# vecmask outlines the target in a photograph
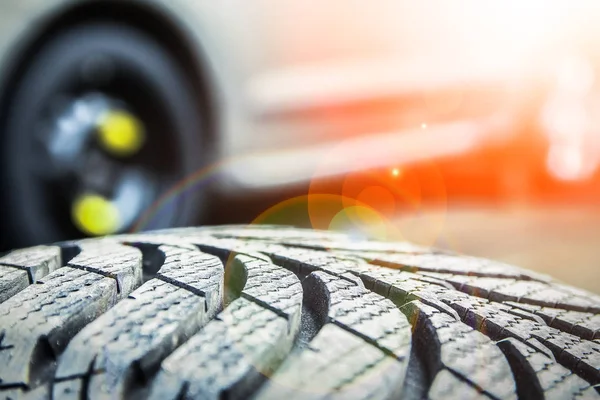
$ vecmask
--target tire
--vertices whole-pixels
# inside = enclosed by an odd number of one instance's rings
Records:
[[[428,249],[405,243],[358,241],[337,233],[268,226],[241,227],[225,226],[168,230],[77,241],[13,251],[0,259],[0,394],[7,398],[64,398],[235,399],[252,397],[258,399],[340,399],[449,398],[528,399],[599,398],[600,372],[600,297],[557,282],[546,276],[492,261]]]
[[[124,24],[107,22],[90,22],[65,28],[48,39],[30,62],[26,65],[13,93],[5,127],[0,138],[2,166],[0,173],[2,236],[1,250],[81,237],[83,233],[70,223],[70,210],[78,190],[74,187],[81,177],[72,175],[81,170],[110,171],[106,166],[90,168],[82,164],[91,157],[84,153],[68,168],[71,174],[60,178],[42,176],[57,169],[55,164],[69,158],[65,156],[53,156],[42,136],[50,131],[57,117],[54,113],[60,104],[80,99],[87,94],[101,94],[127,104],[146,126],[146,146],[129,160],[131,164],[156,172],[156,186],[147,197],[150,204],[180,180],[212,162],[212,153],[207,121],[209,117],[199,105],[189,78],[170,51],[144,32]],[[154,229],[195,224],[203,212],[206,201],[205,188],[187,191],[185,196],[178,196],[168,203],[145,228]],[[114,164],[124,164],[119,158]]]

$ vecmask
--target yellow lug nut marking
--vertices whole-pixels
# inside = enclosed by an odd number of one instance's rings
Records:
[[[104,235],[114,233],[120,228],[120,218],[119,211],[113,203],[99,195],[87,194],[79,197],[74,203],[72,209],[72,217],[74,222],[80,230],[91,235]]]
[[[127,112],[119,110],[113,110],[106,113],[99,119],[98,126],[98,134],[100,143],[104,149],[116,156],[129,156],[134,154],[140,149],[143,144],[145,137],[142,124],[136,117]]]

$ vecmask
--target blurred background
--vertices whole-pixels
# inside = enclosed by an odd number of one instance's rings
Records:
[[[355,0],[308,1],[80,0],[4,0],[0,5],[0,109],[2,250],[66,239],[177,226],[224,223],[283,223],[320,229],[343,230],[355,236],[384,240],[405,240],[504,261],[552,275],[560,280],[600,293],[600,8],[595,1],[466,1],[455,4],[426,1],[377,0],[367,3]]]

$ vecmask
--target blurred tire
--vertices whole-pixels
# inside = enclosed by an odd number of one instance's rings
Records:
[[[158,131],[151,139],[157,142],[146,158],[169,166],[155,198],[182,179],[208,163],[211,155],[209,137],[205,129],[203,110],[199,106],[188,77],[170,54],[177,49],[166,49],[142,32],[124,25],[98,22],[68,28],[48,39],[41,49],[26,66],[9,106],[6,129],[0,138],[2,151],[2,169],[0,180],[2,203],[1,212],[3,248],[30,245],[82,236],[69,222],[68,205],[73,195],[68,185],[56,186],[36,176],[31,165],[33,161],[44,161],[36,135],[46,127],[49,111],[64,99],[88,92],[106,92],[109,96],[120,97],[140,112],[140,117],[149,128]],[[179,196],[165,205],[146,228],[180,226],[197,221],[197,216],[203,213],[205,195],[200,191],[187,192],[185,197]]]

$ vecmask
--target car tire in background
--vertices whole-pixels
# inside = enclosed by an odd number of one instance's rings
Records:
[[[164,228],[194,223],[203,211],[206,196],[200,191],[188,191],[185,195],[173,196],[158,204],[160,197],[182,179],[210,162],[211,151],[204,110],[200,106],[189,78],[169,50],[141,31],[123,24],[98,22],[72,26],[52,35],[29,60],[22,73],[8,105],[6,126],[0,137],[2,153],[1,197],[3,248],[28,245],[90,235],[101,235],[129,231],[150,208],[142,228]]]
[[[267,226],[206,228],[186,228],[63,243],[17,250],[0,259],[0,394],[9,398],[35,398],[266,399],[447,399],[537,399],[598,398],[600,357],[599,328],[600,297],[555,281],[549,277],[498,262],[399,243],[360,240],[338,233]]]

